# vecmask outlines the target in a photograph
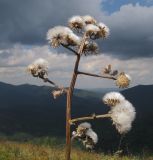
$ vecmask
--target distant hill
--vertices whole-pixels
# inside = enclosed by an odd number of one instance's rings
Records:
[[[48,135],[61,136],[65,136],[65,115],[66,97],[64,96],[60,97],[56,100],[54,100],[51,94],[53,87],[43,86],[28,85],[28,84],[16,86],[0,82],[0,133],[11,135],[17,132],[22,132],[30,134],[36,136],[43,136]],[[137,117],[133,125],[132,131],[126,135],[125,141],[125,147],[131,148],[130,147],[139,149],[146,148],[153,149],[153,100],[152,102],[153,94],[153,85],[140,85],[135,87],[121,91],[124,96],[135,106],[137,113]],[[86,115],[89,115],[93,113],[97,113],[99,114],[108,112],[108,107],[102,103],[101,98],[104,93],[95,92],[91,91],[80,90],[76,89],[74,94],[73,101],[72,116],[74,117]],[[100,137],[99,146],[102,146],[102,149],[113,149],[118,143],[120,136],[112,126],[112,122],[108,120],[95,120],[97,121],[91,122]]]

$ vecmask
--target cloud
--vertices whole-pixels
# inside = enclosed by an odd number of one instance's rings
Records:
[[[100,1],[96,0],[95,1],[89,0],[77,0],[79,1],[73,0],[43,0],[45,1],[37,0],[25,0],[27,1],[19,0],[12,0],[14,1],[6,0],[0,0],[0,20],[1,18],[0,32],[1,36],[0,37],[0,42],[4,45],[3,41],[4,42],[8,43],[12,43],[35,44],[40,44],[45,42],[46,44],[45,37],[46,33],[49,28],[49,27],[53,27],[55,25],[66,25],[68,18],[75,14],[89,14],[93,15],[92,13],[94,10],[94,14],[98,12],[100,12]]]
[[[45,1],[37,0],[12,0],[14,1],[6,0],[0,0],[0,17],[1,21],[0,26],[0,48],[9,48],[15,44],[18,43],[26,45],[42,45],[47,44],[45,39],[47,30],[51,27],[58,25],[67,25],[67,20],[73,15],[82,15],[89,14],[95,17],[99,21],[103,21],[109,26],[111,30],[111,34],[110,38],[104,41],[99,41],[100,48],[105,52],[109,54],[119,58],[126,59],[138,57],[153,57],[153,31],[152,33],[153,23],[152,19],[153,15],[153,6],[142,6],[137,3],[136,5],[130,4],[122,5],[119,10],[109,15],[104,11],[100,10],[104,4],[105,0],[76,0],[43,0]],[[64,52],[61,49],[60,52]]]
[[[153,44],[152,46],[153,41],[152,36],[153,38],[153,34],[152,30],[153,26],[153,21],[151,20],[153,16],[153,6],[151,7],[141,6],[137,3],[136,5],[129,4],[121,7],[120,10],[114,13],[109,16],[104,16],[104,20],[111,28],[111,35],[109,40],[104,44],[105,48],[105,51],[107,51],[112,54],[119,56],[122,58],[144,57],[150,56],[151,58],[153,55]]]
[[[51,51],[47,45],[41,46],[37,46],[29,47],[18,44],[12,48],[0,50],[0,81],[17,84],[29,83],[41,85],[43,84],[40,79],[34,78],[26,72],[26,67],[36,59],[40,57],[46,59],[49,63],[49,77],[54,81],[65,86],[69,85],[74,66],[75,56],[71,55],[64,54],[59,54],[55,51]],[[93,73],[100,74],[102,69],[108,64],[112,64],[113,68],[120,71],[124,71],[132,76],[132,86],[140,84],[152,84],[153,78],[152,72],[153,68],[152,64],[153,58],[139,58],[135,59],[123,60],[118,59],[111,56],[107,54],[102,54],[95,56],[87,56],[82,58],[80,62],[79,70]],[[90,88],[115,87],[114,82],[111,80],[102,79],[90,77],[86,77],[82,75],[80,75],[77,82],[77,88]],[[4,56],[6,52],[9,56],[8,58]]]

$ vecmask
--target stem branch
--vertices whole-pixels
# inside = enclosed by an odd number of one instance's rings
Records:
[[[103,118],[110,118],[111,116],[111,114],[109,114],[97,115],[93,114],[92,116],[83,117],[71,119],[69,122],[70,124],[74,124],[74,123],[87,120],[91,120]]]
[[[61,44],[63,47],[71,51],[77,55],[78,55],[78,52],[67,46],[63,44]]]
[[[99,75],[90,73],[82,72],[78,71],[78,74],[80,74],[94,77],[105,78],[115,80],[117,79],[115,77],[107,76]]]

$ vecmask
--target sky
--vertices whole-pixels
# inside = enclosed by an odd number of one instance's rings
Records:
[[[153,24],[153,0],[76,0],[25,0],[0,0],[0,81],[13,84],[22,84],[26,83],[40,85],[45,85],[40,79],[34,78],[26,72],[26,67],[36,59],[39,58],[43,58],[49,61],[49,78],[61,85],[65,86],[69,85],[74,64],[75,58],[73,54],[62,48],[54,49],[49,46],[46,38],[46,34],[49,29],[55,26],[62,25],[66,26],[69,18],[75,15],[90,15],[96,18],[100,22],[104,22],[110,29],[110,36],[105,40],[98,40],[99,48],[99,55],[82,57],[79,68],[79,70],[99,74],[106,65],[111,64],[114,69],[128,73],[132,78],[131,86],[153,84]],[[100,88],[107,87],[111,88],[116,87],[112,80],[105,80],[92,77],[86,77],[82,75],[78,77],[76,85],[77,88]]]

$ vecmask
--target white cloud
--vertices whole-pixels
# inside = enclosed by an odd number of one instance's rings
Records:
[[[64,54],[59,54],[50,50],[48,46],[36,46],[29,48],[25,47],[21,45],[17,45],[6,51],[12,55],[8,58],[0,58],[0,64],[3,64],[5,61],[5,66],[0,66],[0,81],[4,81],[9,83],[20,84],[25,83],[42,84],[41,80],[31,77],[26,71],[26,66],[36,59],[41,57],[49,61],[50,66],[49,73],[49,77],[53,80],[59,83],[64,85],[68,85],[70,81],[72,71],[74,66],[75,56]],[[131,75],[133,81],[132,85],[143,84],[151,84],[153,80],[153,75],[151,74],[153,69],[152,62],[153,62],[153,58],[144,58],[125,60],[120,60],[111,56],[106,54],[102,54],[95,56],[85,56],[81,58],[79,69],[83,71],[99,74],[104,67],[109,64],[112,64],[113,68],[120,71],[124,71]],[[114,83],[110,80],[103,80],[96,78],[91,77],[87,77],[80,75],[77,83],[77,87],[82,87],[86,88],[88,87],[92,88],[101,87],[115,87]],[[3,52],[6,52],[4,49]]]

